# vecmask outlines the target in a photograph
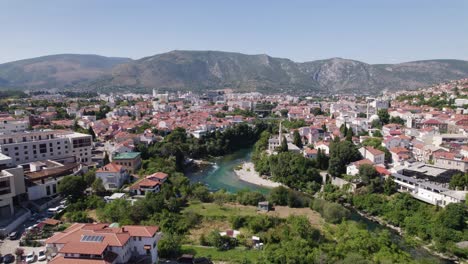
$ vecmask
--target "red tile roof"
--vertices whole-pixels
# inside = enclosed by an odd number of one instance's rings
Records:
[[[120,172],[123,167],[122,166],[112,162],[97,170],[96,172]]]

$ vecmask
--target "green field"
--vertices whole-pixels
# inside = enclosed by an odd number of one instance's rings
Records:
[[[189,206],[183,210],[186,211],[191,211],[201,215],[208,218],[228,218],[234,215],[239,215],[246,216],[257,215],[256,207],[251,206],[247,206],[228,204],[220,206],[214,203],[209,203],[191,202]]]
[[[198,257],[208,257],[214,261],[225,261],[231,263],[240,263],[246,260],[250,260],[254,264],[262,252],[258,250],[250,250],[240,247],[231,250],[225,251],[219,251],[215,248],[198,246],[182,245],[182,250],[184,254],[192,254]]]

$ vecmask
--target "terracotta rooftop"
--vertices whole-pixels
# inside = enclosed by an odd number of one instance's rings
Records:
[[[120,172],[122,168],[122,166],[115,163],[109,163],[96,171],[97,173],[102,172]]]

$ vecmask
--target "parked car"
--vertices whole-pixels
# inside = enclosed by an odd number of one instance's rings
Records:
[[[46,257],[45,250],[40,250],[38,253],[38,260],[41,261],[42,261],[46,260]]]
[[[36,258],[36,256],[34,252],[29,253],[26,257],[26,261],[27,263],[31,263],[35,262]]]
[[[1,263],[11,263],[15,262],[15,257],[11,254],[7,254],[3,256],[3,262]]]
[[[18,233],[16,232],[11,232],[9,235],[9,239],[12,240],[14,240],[18,238]]]

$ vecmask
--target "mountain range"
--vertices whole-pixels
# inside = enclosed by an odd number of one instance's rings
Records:
[[[62,89],[78,91],[94,90],[101,91],[147,91],[154,88],[161,90],[186,90],[199,91],[228,88],[238,91],[258,91],[268,93],[282,92],[300,94],[315,92],[332,93],[344,92],[349,93],[378,93],[385,90],[415,89],[446,81],[468,77],[468,61],[458,60],[432,60],[418,61],[395,64],[368,64],[360,61],[336,58],[299,63],[288,59],[271,57],[267,55],[249,55],[229,52],[211,51],[181,51],[177,50],[135,60],[124,58],[105,57],[96,55],[64,54],[46,56],[0,64],[0,88],[21,89]]]

